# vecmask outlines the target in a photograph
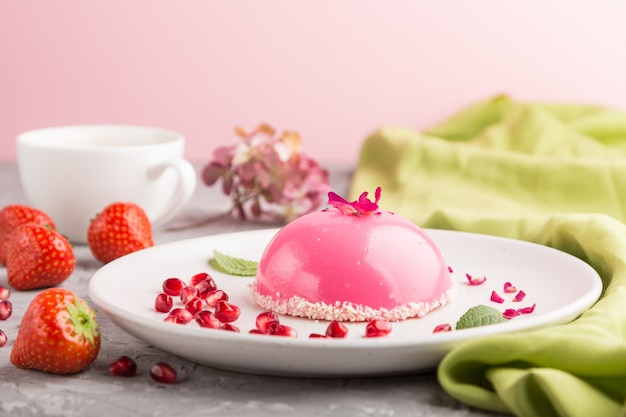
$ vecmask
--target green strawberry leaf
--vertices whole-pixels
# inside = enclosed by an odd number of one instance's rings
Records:
[[[74,303],[67,302],[66,306],[69,317],[69,319],[74,327],[73,332],[82,336],[89,341],[92,345],[95,343],[95,339],[99,334],[98,325],[95,319],[96,311],[91,309],[86,302],[78,297],[74,297]]]
[[[499,310],[489,306],[482,305],[478,305],[470,308],[456,323],[456,330],[495,324],[507,321]]]
[[[258,262],[233,257],[222,253],[214,249],[213,254],[213,258],[209,260],[209,264],[215,269],[228,274],[240,276],[255,276],[258,265]]]

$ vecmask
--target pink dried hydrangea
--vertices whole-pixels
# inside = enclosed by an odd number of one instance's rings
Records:
[[[330,188],[328,171],[319,166],[317,162],[301,152],[302,140],[298,132],[288,131],[278,135],[272,127],[265,123],[250,132],[237,127],[235,142],[227,146],[221,146],[214,151],[213,158],[202,170],[201,177],[206,185],[211,186],[221,179],[223,193],[231,197],[233,204],[231,211],[241,219],[262,218],[287,222],[316,209],[322,204],[324,196]]]

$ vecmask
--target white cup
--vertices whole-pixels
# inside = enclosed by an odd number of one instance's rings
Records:
[[[112,202],[133,202],[144,209],[154,229],[159,228],[176,214],[192,196],[198,180],[194,167],[184,158],[185,139],[180,133],[151,127],[116,125],[85,125],[53,127],[24,132],[17,137],[17,156],[19,173],[24,191],[32,206],[46,212],[55,223],[58,230],[74,243],[86,243],[90,219]]]

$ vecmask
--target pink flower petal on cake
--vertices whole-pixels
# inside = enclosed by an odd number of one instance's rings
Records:
[[[376,204],[380,201],[382,190],[381,186],[378,186],[375,191],[375,199],[374,203]]]
[[[334,207],[342,212],[346,214],[352,214],[356,213],[356,211],[350,202],[349,202],[342,197],[335,193],[331,191],[332,192],[328,192],[328,204]]]
[[[367,197],[369,192],[363,192],[357,201],[349,202],[342,197],[333,192],[328,192],[328,204],[345,214],[359,216],[375,213],[378,209],[378,203],[381,193],[381,187],[377,187],[375,194],[375,201],[373,202]]]
[[[507,319],[511,319],[520,315],[521,314],[518,310],[512,309],[506,309],[503,313],[503,317]]]
[[[378,209],[378,205],[367,198],[368,192],[363,192],[359,197],[358,201],[353,202],[352,204],[359,214],[360,215],[370,213],[375,211]]]
[[[515,302],[521,302],[525,298],[526,294],[523,290],[520,290],[516,295],[513,300]]]
[[[490,300],[497,303],[502,303],[505,301],[500,295],[499,296],[495,290],[493,290],[491,295]]]
[[[504,287],[504,292],[507,293],[513,293],[517,291],[516,287],[514,286],[509,282],[505,282]]]

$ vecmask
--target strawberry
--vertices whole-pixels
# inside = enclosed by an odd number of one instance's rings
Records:
[[[9,285],[18,290],[27,290],[55,286],[59,285],[69,277],[73,271],[76,263],[75,256],[70,242],[58,232],[46,226],[34,223],[27,223],[17,227],[11,236],[7,256],[7,276]]]
[[[48,226],[55,230],[56,226],[49,216],[40,210],[24,205],[9,205],[0,210],[0,265],[6,265],[6,259],[8,251],[10,236],[19,225],[32,222]]]
[[[117,202],[108,206],[91,221],[87,234],[88,244],[94,257],[103,263],[107,263],[124,255],[149,247],[153,246],[152,230],[150,222],[143,209],[134,203]]]
[[[71,374],[79,372],[88,367],[97,357],[100,346],[100,337],[94,311],[89,307],[85,301],[67,289],[59,288],[51,288],[43,291],[34,297],[24,315],[16,338],[10,354],[10,360],[17,368],[33,369],[51,373],[64,374]]]

